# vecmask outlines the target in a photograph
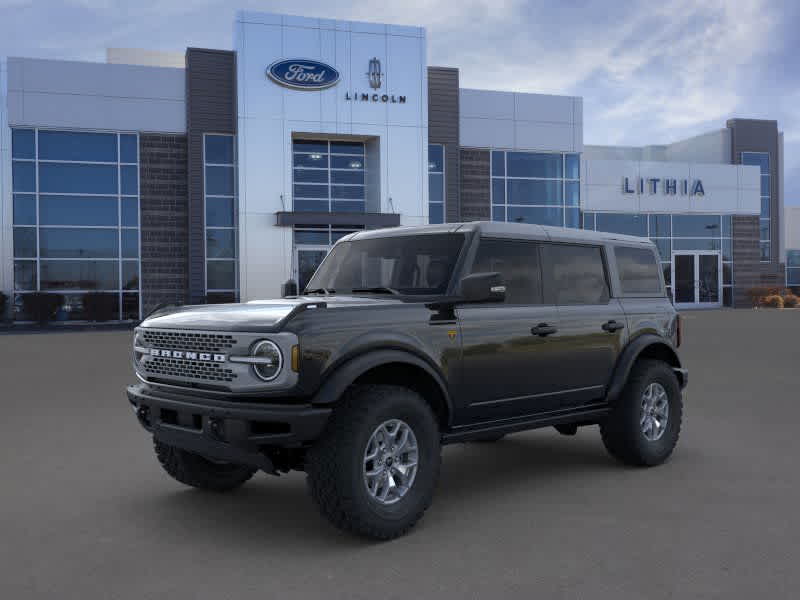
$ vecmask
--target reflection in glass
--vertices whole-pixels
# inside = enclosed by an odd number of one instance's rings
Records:
[[[212,260],[207,262],[207,289],[236,289],[235,265],[235,261],[231,260]]]
[[[118,246],[118,229],[48,228],[42,228],[39,233],[40,256],[48,258],[115,258],[119,257]]]
[[[234,164],[234,140],[233,136],[225,135],[205,135],[205,164],[221,164],[230,165]]]
[[[36,229],[32,227],[15,227],[13,233],[13,253],[14,257],[23,258],[36,258]]]
[[[118,159],[117,152],[117,134],[65,131],[55,131],[39,130],[38,153],[39,160],[51,160],[97,162],[110,162],[117,163]]]
[[[233,229],[206,229],[206,249],[208,258],[235,258],[235,233]]]
[[[79,196],[51,195],[41,194],[40,199],[40,225],[49,225],[117,226],[118,222],[117,217],[118,201],[116,196]]]
[[[111,165],[55,163],[39,163],[39,191],[43,193],[58,193],[117,194],[117,165]]]
[[[25,261],[16,260],[14,263],[14,287],[15,291],[35,291],[37,283],[36,279],[36,261],[32,260],[23,260]]]
[[[74,289],[81,290],[104,290],[113,291],[119,289],[118,261],[112,261],[64,260],[56,261],[41,260],[41,290],[48,290]]]

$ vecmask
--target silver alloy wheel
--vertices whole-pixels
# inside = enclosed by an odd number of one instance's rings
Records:
[[[642,433],[648,441],[656,441],[662,437],[667,427],[669,411],[669,402],[667,393],[664,387],[660,383],[654,382],[648,385],[642,395],[640,425]]]
[[[388,505],[399,501],[409,490],[414,482],[418,466],[418,447],[417,440],[411,428],[402,420],[392,419],[384,422],[374,430],[366,446],[363,463],[363,477],[365,486],[371,497],[381,504]]]

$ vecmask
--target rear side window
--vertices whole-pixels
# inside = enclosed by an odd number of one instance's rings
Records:
[[[506,286],[506,304],[541,304],[542,300],[541,285],[541,272],[537,247],[537,243],[520,241],[489,239],[481,239],[479,247],[471,271],[472,273],[493,272],[499,272]]]
[[[601,247],[564,244],[542,244],[542,260],[544,279],[545,302],[549,304],[572,305],[586,305],[607,304],[610,296]]]
[[[659,276],[659,269],[654,252],[645,248],[615,247],[615,253],[621,286],[623,294],[650,294],[659,296],[664,294]]]

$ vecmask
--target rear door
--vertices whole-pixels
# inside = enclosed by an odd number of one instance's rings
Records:
[[[618,299],[611,297],[610,279],[603,246],[557,243],[545,243],[541,246],[545,303],[556,305],[559,319],[559,336],[553,340],[557,347],[553,350],[561,359],[562,408],[569,408],[592,403],[602,398],[618,357],[628,338],[627,323],[623,309]]]
[[[462,341],[462,375],[459,390],[459,403],[466,408],[464,416],[456,420],[471,422],[493,420],[552,410],[560,401],[556,394],[559,379],[555,376],[558,366],[553,350],[559,333],[558,315],[555,306],[543,303],[541,272],[537,242],[487,238],[481,240],[470,273],[499,271],[507,288],[505,303],[461,304],[456,310]]]

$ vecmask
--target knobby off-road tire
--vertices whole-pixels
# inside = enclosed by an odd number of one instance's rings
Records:
[[[154,440],[155,451],[160,464],[169,475],[176,480],[186,485],[201,489],[219,492],[231,491],[241,486],[252,477],[256,469],[247,466],[234,464],[213,462],[203,457],[169,445]]]
[[[680,387],[676,375],[668,364],[655,360],[640,360],[633,367],[623,392],[613,405],[610,414],[600,425],[603,443],[610,454],[623,463],[634,466],[655,466],[667,460],[676,446],[680,433],[683,407]],[[662,423],[659,414],[666,415],[666,423],[660,429],[655,423]],[[666,394],[667,408],[663,403],[662,390]],[[662,400],[654,403],[653,398]]]
[[[402,535],[412,528],[430,506],[439,475],[441,456],[439,427],[432,409],[420,395],[403,387],[387,385],[352,386],[336,407],[322,436],[309,451],[306,458],[307,481],[310,494],[325,518],[342,530],[378,540],[388,540]],[[365,471],[388,468],[385,460],[367,462],[366,457],[373,455],[378,439],[382,445],[388,438],[390,447],[396,438],[384,435],[382,427],[388,423],[388,431],[398,431],[398,440],[408,428],[405,439],[413,438],[416,442],[416,470],[408,489],[390,505],[381,500],[375,479],[365,477]],[[398,441],[394,466],[414,462],[409,453],[403,454]],[[401,483],[405,480],[395,472],[396,481]],[[367,485],[376,485],[372,492]]]

